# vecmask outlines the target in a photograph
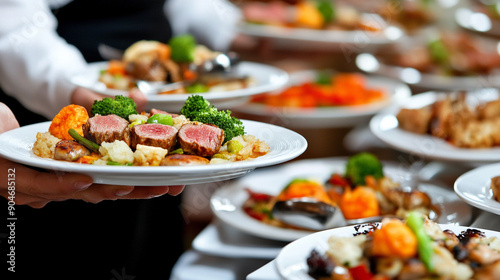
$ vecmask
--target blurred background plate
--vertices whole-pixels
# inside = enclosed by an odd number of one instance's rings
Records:
[[[433,160],[453,162],[460,162],[465,164],[472,165],[497,162],[500,161],[500,147],[484,148],[480,149],[456,147],[443,139],[426,134],[419,134],[410,132],[399,128],[399,124],[396,117],[401,108],[420,108],[432,104],[437,100],[445,96],[448,93],[429,92],[414,95],[410,98],[399,108],[392,108],[373,117],[370,122],[370,130],[377,138],[392,148],[400,151],[419,156],[427,160]],[[499,94],[497,89],[481,89],[476,91],[468,91],[467,98],[472,102],[482,102],[494,100],[499,98]]]
[[[500,215],[500,203],[494,199],[490,185],[491,185],[491,179],[494,177],[500,176],[500,163],[496,163],[476,168],[467,172],[460,176],[456,181],[454,187],[455,191],[459,197],[469,204],[478,208],[495,214]]]
[[[407,98],[411,96],[411,92],[408,86],[403,83],[393,79],[377,76],[366,76],[367,87],[384,90],[387,95],[385,100],[364,105],[346,106],[336,106],[309,108],[276,107],[252,102],[233,108],[232,111],[239,114],[243,113],[245,117],[258,117],[270,119],[272,123],[279,124],[291,128],[320,128],[343,127],[354,126],[364,122],[368,122],[371,117],[378,112],[391,106],[398,106]],[[307,82],[315,81],[320,71],[314,70],[306,70],[291,73],[288,86],[297,85]]]
[[[252,173],[220,188],[213,194],[210,200],[211,208],[217,218],[230,225],[248,234],[264,238],[283,241],[292,241],[312,233],[313,231],[301,230],[277,227],[263,223],[249,216],[243,211],[242,206],[249,196],[244,188],[248,188],[255,192],[277,195],[291,180],[298,177],[314,178],[324,183],[332,173],[337,172],[343,174],[347,158],[324,158],[322,159],[309,159],[296,161],[275,167],[256,170]],[[471,207],[460,199],[451,189],[447,189],[430,182],[422,182],[418,184],[418,189],[429,194],[433,202],[440,209],[441,214],[437,222],[442,223],[451,223],[463,225],[468,225],[471,218]],[[384,173],[389,177],[403,186],[409,183],[414,175],[402,166],[384,163]]]
[[[355,61],[356,65],[362,72],[380,75],[398,80],[410,85],[418,86],[420,88],[428,90],[474,90],[479,88],[500,86],[500,75],[497,73],[486,76],[446,76],[421,72],[413,68],[385,64],[378,59],[374,54],[368,53],[362,53],[356,56]]]
[[[220,109],[227,109],[233,106],[239,105],[247,101],[249,97],[253,95],[278,89],[285,85],[288,80],[288,75],[285,71],[273,66],[260,63],[242,61],[238,64],[235,70],[236,76],[250,76],[255,82],[255,84],[243,89],[221,92],[216,92],[202,93],[205,99],[211,102],[211,104]],[[107,69],[108,62],[98,62],[94,63],[90,63],[88,68],[83,72],[72,77],[70,81],[75,85],[90,89],[99,93],[111,96],[120,95],[128,95],[127,91],[111,89],[107,88],[104,84],[98,81],[100,71]],[[154,95],[147,95],[148,102],[147,109],[155,108],[171,112],[179,112],[186,100],[191,94],[158,94]]]

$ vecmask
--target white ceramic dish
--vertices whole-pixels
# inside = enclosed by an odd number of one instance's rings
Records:
[[[278,89],[285,85],[288,80],[288,75],[284,70],[271,66],[263,64],[243,61],[239,63],[235,70],[237,76],[248,76],[253,78],[256,82],[256,84],[244,89],[221,92],[202,93],[205,99],[211,102],[211,104],[220,109],[226,109],[246,102],[249,97],[253,95]],[[90,63],[88,68],[84,71],[72,77],[70,80],[75,85],[87,88],[100,93],[111,96],[120,95],[128,95],[127,91],[119,90],[109,89],[102,83],[98,81],[100,71],[107,68],[108,62],[98,62],[94,63]],[[147,96],[148,103],[147,107],[160,109],[172,112],[179,112],[186,100],[191,94],[156,94]]]
[[[271,149],[269,153],[256,159],[225,164],[218,164],[195,166],[157,166],[153,167],[137,166],[100,166],[74,163],[56,160],[41,158],[33,154],[31,149],[36,139],[37,132],[46,132],[51,122],[44,122],[19,128],[0,134],[0,156],[25,165],[56,171],[73,172],[86,174],[92,177],[95,183],[125,185],[149,186],[168,185],[187,185],[220,181],[226,180],[242,176],[257,168],[281,163],[292,159],[303,153],[307,147],[307,142],[303,137],[295,132],[278,126],[252,121],[242,120],[247,134],[254,135],[268,144]]]
[[[348,31],[340,30],[319,30],[303,28],[291,28],[259,24],[248,23],[244,22],[239,25],[239,32],[248,35],[257,37],[270,39],[277,46],[281,48],[308,49],[315,49],[325,47],[337,47],[346,50],[346,48],[365,49],[373,46],[377,47],[392,43],[400,39],[405,35],[404,31],[397,27],[390,25],[383,19],[379,15],[371,13],[365,13],[362,16],[366,22],[369,22],[382,31],[378,32],[359,30]]]
[[[355,61],[357,67],[364,72],[380,75],[398,80],[408,84],[431,90],[475,90],[479,88],[491,87],[495,87],[500,85],[498,81],[499,75],[498,73],[487,76],[467,76],[459,77],[438,75],[436,74],[423,73],[413,68],[406,68],[398,66],[385,64],[380,61],[377,57],[369,53],[362,53],[357,55]]]
[[[249,234],[264,238],[285,241],[292,241],[312,233],[311,231],[282,228],[266,224],[250,217],[242,210],[242,206],[248,197],[245,187],[253,191],[276,195],[293,179],[299,177],[314,178],[323,182],[327,180],[332,173],[337,172],[343,174],[346,158],[325,158],[323,159],[314,159],[300,160],[275,167],[257,170],[250,174],[217,190],[212,196],[210,202],[212,211],[220,220]],[[435,204],[440,208],[441,214],[438,220],[439,223],[446,223],[467,224],[471,218],[471,207],[465,203],[452,191],[430,183],[420,183],[419,189],[429,194]],[[390,164],[384,164],[384,170],[385,174],[403,185],[410,180],[411,174],[401,166]]]
[[[269,118],[278,124],[286,127],[297,128],[321,128],[354,126],[363,122],[368,122],[371,117],[381,110],[391,106],[396,106],[412,95],[408,86],[396,80],[383,77],[371,76],[367,76],[367,85],[372,88],[383,89],[389,97],[385,100],[365,105],[312,108],[308,109],[300,108],[273,107],[255,103],[248,103],[243,106],[234,107],[232,111],[263,117]],[[291,73],[290,78],[289,85],[296,85],[315,80],[318,72],[313,70]]]
[[[352,237],[352,234],[356,232],[353,226],[324,231],[312,234],[291,243],[283,248],[275,260],[276,269],[282,279],[292,280],[313,280],[313,278],[307,274],[307,265],[306,260],[310,253],[314,249],[323,249],[327,248],[327,241],[331,236],[348,237]],[[467,229],[467,227],[452,225],[445,225],[441,224],[440,226],[443,230],[448,229],[457,234]],[[486,237],[500,237],[500,233],[495,231],[480,229],[485,233]]]
[[[396,116],[401,108],[392,108],[392,109],[379,114],[373,117],[370,122],[370,129],[375,135],[379,139],[386,144],[397,150],[420,156],[424,159],[466,163],[471,164],[479,164],[490,163],[500,161],[500,147],[482,149],[460,148],[452,145],[442,139],[428,135],[412,133],[399,128]],[[427,92],[412,96],[400,107],[409,108],[420,108],[431,104],[440,98],[444,97],[445,93]],[[472,103],[484,102],[498,99],[499,94],[497,89],[484,89],[473,92],[468,92],[467,98]]]
[[[483,210],[499,215],[500,215],[500,203],[494,199],[490,185],[491,185],[491,178],[498,176],[500,176],[500,163],[496,163],[479,167],[465,173],[457,179],[454,185],[454,189],[458,196],[471,205]]]
[[[195,250],[209,255],[233,258],[244,258],[273,259],[277,256],[279,252],[287,243],[278,241],[260,238],[252,235],[247,234],[223,222],[217,220],[210,224],[200,232],[193,241],[192,246]]]

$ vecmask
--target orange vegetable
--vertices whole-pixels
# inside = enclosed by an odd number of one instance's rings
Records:
[[[356,73],[335,74],[331,79],[331,83],[326,85],[309,82],[294,86],[288,88],[278,94],[264,94],[252,98],[252,102],[261,103],[271,106],[281,107],[312,108],[326,106],[349,106],[367,104],[385,99],[386,94],[382,90],[369,88],[366,83],[366,79],[362,74]]]
[[[69,135],[68,130],[71,128],[75,129],[79,134],[83,136],[82,125],[86,123],[89,117],[87,111],[84,107],[79,105],[71,104],[61,109],[59,113],[54,117],[51,124],[49,128],[49,132],[54,136],[61,139],[66,140],[73,140],[73,138]]]
[[[81,157],[77,160],[74,162],[85,164],[92,164],[93,162],[101,157],[100,155],[96,153],[92,153],[91,155]]]
[[[396,219],[384,220],[380,229],[374,231],[373,233],[372,254],[376,256],[408,258],[414,257],[417,253],[417,239],[410,228],[400,220]]]
[[[340,208],[343,214],[346,219],[355,219],[359,218],[370,217],[380,215],[380,211],[375,191],[368,187],[359,186],[352,190],[347,188],[344,194],[341,199],[340,204]]]
[[[123,76],[127,74],[126,71],[126,67],[124,62],[117,60],[110,60],[108,64],[108,67],[107,72],[112,75],[121,75]]]
[[[324,19],[319,11],[312,3],[303,2],[296,5],[296,25],[311,28],[318,29],[322,28],[324,24]]]
[[[296,198],[308,197],[317,199],[319,201],[327,203],[332,205],[332,202],[327,193],[324,186],[318,182],[312,181],[302,180],[298,180],[290,184],[280,193],[277,199],[280,200],[286,200]]]
[[[196,72],[188,69],[183,72],[183,76],[184,80],[195,80],[197,76]]]

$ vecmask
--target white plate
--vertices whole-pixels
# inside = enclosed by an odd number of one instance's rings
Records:
[[[100,166],[74,163],[38,157],[32,153],[32,147],[36,139],[37,132],[46,132],[51,122],[44,122],[19,128],[0,134],[0,155],[13,161],[31,166],[55,171],[74,172],[86,174],[92,177],[95,183],[123,185],[151,186],[168,185],[186,185],[206,183],[226,180],[242,176],[257,168],[281,163],[292,159],[303,153],[307,147],[307,142],[303,137],[295,132],[278,126],[252,121],[242,120],[247,134],[254,135],[268,144],[271,149],[269,153],[256,159],[231,163],[195,166],[156,166],[152,167],[138,166]]]
[[[252,235],[247,234],[223,222],[217,220],[210,224],[201,231],[192,242],[192,247],[196,250],[205,254],[224,257],[235,258],[245,258],[274,259],[280,251],[287,243],[278,241],[260,238]]]
[[[496,36],[500,36],[500,20],[491,18],[486,14],[480,11],[467,7],[456,9],[455,14],[455,20],[457,24],[461,27],[470,31],[477,32],[481,34]]]
[[[326,107],[305,109],[301,108],[273,107],[255,103],[248,103],[243,106],[234,107],[232,111],[264,117],[270,118],[278,124],[286,127],[297,128],[317,128],[344,127],[353,126],[369,120],[373,115],[386,107],[399,104],[411,95],[411,91],[408,86],[396,80],[383,77],[371,76],[367,76],[367,86],[373,88],[382,89],[389,95],[386,100],[365,105]],[[312,70],[290,73],[290,79],[289,86],[296,85],[315,80],[317,76],[318,71]]]
[[[355,232],[354,227],[344,227],[315,233],[295,241],[284,247],[279,254],[275,261],[276,268],[282,279],[307,280],[313,280],[313,278],[307,274],[307,265],[306,260],[313,249],[326,249],[328,245],[327,242],[331,236],[348,237],[352,237]],[[456,235],[467,229],[468,227],[441,224],[440,226],[442,230],[448,229],[453,231]],[[500,233],[495,231],[479,229],[485,233],[486,237],[500,237]]]
[[[357,67],[364,72],[369,73],[376,74],[395,79],[411,85],[415,85],[423,88],[435,90],[473,90],[486,87],[496,87],[500,85],[498,81],[500,76],[497,74],[492,74],[488,76],[465,76],[461,77],[447,76],[433,74],[423,73],[413,68],[406,68],[398,66],[384,64],[372,54],[368,53],[363,53],[356,56],[355,62]]]
[[[500,147],[487,148],[483,149],[460,148],[452,145],[442,139],[426,134],[418,134],[406,131],[399,128],[396,116],[401,108],[392,108],[392,109],[374,116],[370,122],[370,129],[378,139],[395,149],[401,151],[420,156],[424,159],[466,163],[471,164],[490,163],[500,161]],[[431,104],[447,93],[427,92],[412,96],[406,103],[401,106],[407,108],[420,108]],[[482,89],[474,92],[468,92],[467,98],[470,102],[475,104],[492,100],[498,99],[499,94],[497,89]]]
[[[500,163],[496,163],[476,168],[467,172],[460,176],[456,181],[454,185],[455,192],[465,201],[471,205],[483,210],[499,215],[500,215],[500,202],[498,202],[493,198],[493,194],[490,186],[492,177],[500,176]]]
[[[221,92],[200,93],[218,109],[226,109],[245,102],[250,96],[261,93],[278,89],[285,85],[288,80],[288,75],[284,70],[271,66],[263,64],[243,61],[239,63],[235,70],[237,75],[242,76],[249,76],[255,80],[256,84],[244,89]],[[100,93],[111,96],[118,95],[127,95],[128,91],[109,89],[102,83],[98,81],[101,70],[107,69],[108,62],[97,62],[95,63],[90,63],[87,69],[83,72],[74,76],[69,80],[75,85],[87,88]],[[160,109],[172,112],[179,112],[186,100],[192,94],[157,94],[155,95],[147,95],[148,104],[147,107]]]
[[[253,191],[276,195],[293,179],[297,177],[314,178],[324,182],[335,172],[343,173],[346,160],[345,158],[326,158],[322,159],[310,159],[297,161],[271,168],[259,169],[248,175],[217,190],[211,198],[210,202],[212,211],[221,220],[247,233],[260,237],[284,241],[292,241],[312,233],[311,231],[282,228],[266,224],[250,217],[242,209],[242,205],[248,199],[248,194],[244,189],[249,188]],[[419,188],[430,195],[433,201],[442,210],[438,223],[448,223],[467,224],[471,217],[471,207],[465,203],[451,190],[445,189],[430,183],[420,183]],[[402,167],[385,163],[384,168],[385,174],[394,180],[403,184],[410,178],[410,173]]]
[[[382,31],[378,32],[359,30],[350,31],[336,30],[321,30],[301,28],[292,28],[259,24],[248,23],[244,22],[239,25],[239,32],[252,36],[271,39],[279,48],[308,49],[315,49],[327,47],[337,47],[350,52],[347,48],[356,50],[369,48],[375,46],[381,46],[392,43],[400,39],[405,35],[404,31],[397,27],[387,24],[386,21],[376,14],[367,13],[362,15],[363,18],[377,26]]]

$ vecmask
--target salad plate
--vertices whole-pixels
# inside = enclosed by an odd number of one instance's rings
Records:
[[[34,167],[60,172],[75,172],[89,175],[94,179],[94,183],[122,185],[151,186],[178,185],[187,185],[220,181],[236,178],[244,175],[257,168],[281,163],[292,159],[303,153],[307,147],[307,141],[299,134],[285,128],[269,124],[246,120],[242,120],[246,133],[253,135],[265,142],[271,147],[269,153],[256,159],[229,163],[192,166],[117,166],[82,164],[43,158],[33,155],[32,148],[35,141],[37,132],[47,132],[51,122],[46,122],[25,126],[0,134],[0,156],[15,162]]]
[[[493,198],[493,194],[490,186],[492,177],[500,176],[500,162],[479,167],[469,171],[458,177],[454,185],[454,189],[458,196],[471,205],[478,208],[495,214],[500,215],[500,203]]]
[[[407,98],[411,96],[411,91],[407,85],[396,80],[379,76],[366,76],[367,87],[379,89],[383,90],[388,96],[383,100],[364,105],[342,106],[334,106],[311,108],[276,107],[252,102],[249,102],[242,106],[238,106],[232,109],[233,111],[260,117],[270,118],[277,124],[287,127],[298,128],[319,128],[340,127],[353,126],[363,122],[368,122],[371,117],[381,110],[391,106],[396,106],[401,103]],[[290,73],[290,79],[287,86],[299,85],[306,82],[310,82],[315,80],[319,72],[315,70],[307,70]]]
[[[386,64],[382,62],[374,55],[370,53],[362,53],[356,56],[355,61],[357,68],[366,73],[375,74],[399,80],[407,84],[433,90],[473,90],[486,87],[495,87],[499,86],[498,80],[499,74],[495,73],[488,75],[464,76],[447,76],[421,72],[416,69],[409,67],[404,67]]]
[[[324,158],[322,159],[305,159],[274,167],[260,169],[244,177],[219,188],[212,196],[210,200],[211,208],[217,218],[230,225],[248,234],[264,238],[283,241],[292,241],[313,233],[313,231],[276,227],[259,221],[247,215],[242,207],[248,197],[247,188],[253,191],[277,196],[283,188],[293,179],[298,177],[313,178],[323,182],[327,180],[333,172],[343,173],[347,158]],[[443,223],[466,224],[471,220],[471,207],[460,199],[451,189],[447,189],[430,182],[423,182],[418,185],[418,189],[428,194],[432,199],[433,203],[440,209],[441,214],[436,222]],[[392,164],[384,164],[384,174],[403,186],[411,180],[412,174],[404,167]]]
[[[457,147],[440,138],[425,134],[416,134],[399,128],[399,124],[396,116],[401,108],[418,108],[430,105],[440,98],[447,94],[432,91],[415,95],[410,98],[399,108],[393,108],[376,115],[371,119],[369,127],[373,134],[384,143],[397,150],[419,156],[425,159],[452,162],[459,162],[473,165],[478,164],[491,163],[500,161],[500,147],[484,148],[480,149],[472,148],[463,148]],[[476,91],[468,91],[467,96],[468,100],[472,103],[484,102],[498,99],[500,93],[495,89],[481,89]]]
[[[308,267],[306,261],[307,258],[313,249],[323,249],[328,247],[327,241],[331,236],[348,237],[352,237],[356,230],[352,225],[348,227],[345,227],[328,230],[315,233],[295,241],[284,247],[280,252],[274,262],[277,270],[282,279],[313,280],[313,278],[307,274]],[[446,224],[439,224],[442,230],[450,230],[457,234],[469,228],[468,227]],[[500,233],[495,231],[479,229],[485,233],[486,237],[500,237]]]
[[[275,67],[259,63],[242,61],[236,66],[235,73],[236,76],[247,76],[254,80],[254,84],[246,88],[236,90],[202,93],[197,93],[203,95],[211,104],[220,109],[226,109],[244,103],[249,97],[253,95],[278,89],[285,85],[288,80],[288,75],[286,71]],[[128,95],[128,91],[107,88],[104,83],[99,81],[100,72],[107,69],[108,62],[97,62],[89,64],[88,68],[84,71],[70,78],[70,82],[77,86],[84,87],[102,94],[111,96],[120,95]],[[154,108],[172,112],[179,112],[186,100],[191,94],[152,94],[146,96],[148,102],[147,106],[149,109]]]

